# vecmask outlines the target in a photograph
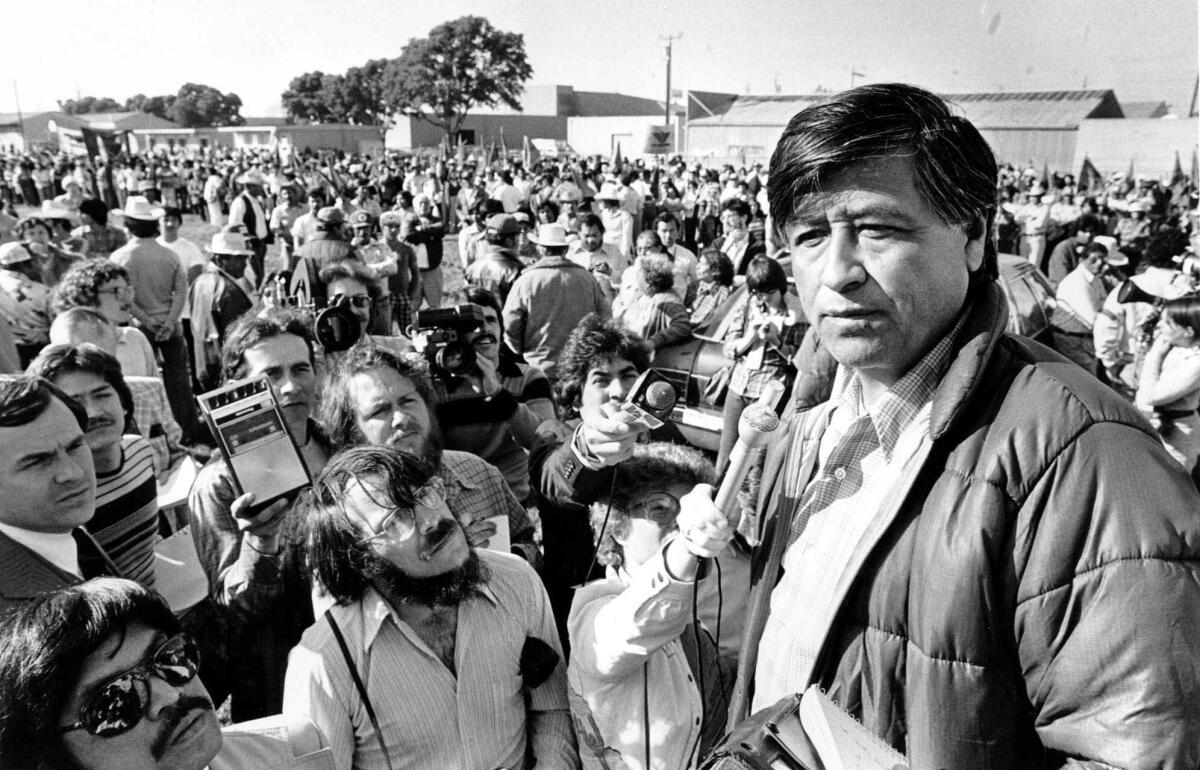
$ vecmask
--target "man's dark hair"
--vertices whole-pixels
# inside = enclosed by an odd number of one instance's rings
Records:
[[[674,225],[678,230],[679,222],[671,212],[663,211],[658,214],[654,220],[656,230],[657,228],[657,224],[661,223]]]
[[[80,212],[89,216],[99,226],[106,226],[108,217],[108,206],[101,200],[92,198],[82,201],[79,206]]]
[[[156,237],[161,234],[158,220],[144,220],[127,216],[123,218],[125,226],[133,237],[140,238],[147,238]]]
[[[96,258],[82,260],[76,263],[63,275],[54,291],[51,307],[52,312],[56,315],[71,307],[98,307],[100,303],[99,292],[100,287],[114,279],[124,279],[128,284],[129,275],[126,269],[107,259]]]
[[[324,467],[313,483],[307,502],[305,521],[305,539],[309,564],[322,585],[339,604],[345,605],[359,600],[371,581],[368,566],[373,553],[369,544],[363,540],[371,534],[344,508],[348,486],[357,479],[378,476],[391,499],[379,503],[389,506],[412,507],[415,503],[415,494],[434,474],[433,466],[418,457],[387,447],[363,446],[349,448],[336,454]]]
[[[731,211],[748,220],[752,217],[752,211],[750,207],[746,202],[739,198],[730,198],[721,204],[720,211]]]
[[[560,213],[560,207],[553,201],[547,200],[539,204],[537,208],[538,213],[545,211],[550,215],[549,217],[551,221],[556,221]]]
[[[766,292],[778,290],[782,293],[786,293],[788,289],[786,274],[781,265],[775,259],[765,256],[758,256],[752,260],[747,267],[746,274],[746,284],[750,292]]]
[[[575,411],[589,371],[594,367],[619,358],[629,360],[640,373],[649,367],[649,351],[644,339],[612,320],[606,320],[600,314],[592,313],[582,319],[564,344],[558,363],[559,379],[555,386],[557,399],[560,409],[567,411]]]
[[[945,224],[962,227],[970,239],[990,234],[996,211],[997,165],[992,150],[976,128],[964,117],[952,113],[942,98],[912,85],[891,83],[860,86],[806,107],[793,117],[782,134],[770,161],[768,194],[770,214],[777,232],[782,233],[792,220],[802,198],[822,189],[829,178],[852,166],[875,159],[894,157],[910,157],[914,170],[914,185],[931,209]],[[998,274],[994,240],[985,237],[984,274],[995,278]]]
[[[182,222],[183,217],[182,212],[179,208],[167,206],[169,207],[163,207],[163,213],[160,219],[172,218]]]
[[[1082,214],[1073,223],[1073,232],[1077,234],[1082,231],[1086,231],[1095,234],[1104,234],[1105,228],[1103,223],[1098,216],[1091,214]]]
[[[276,310],[263,317],[255,316],[252,311],[241,317],[227,335],[222,352],[222,371],[226,381],[238,379],[243,376],[245,363],[244,356],[245,351],[266,339],[289,334],[299,337],[305,342],[309,350],[310,361],[314,361],[315,338],[311,328],[311,322],[307,315],[293,310]]]
[[[604,233],[606,229],[602,219],[596,214],[590,212],[579,217],[578,225],[581,232],[584,227],[589,227],[598,228],[601,233]]]
[[[0,375],[0,427],[18,427],[26,425],[38,418],[48,408],[51,398],[57,398],[66,405],[75,418],[81,430],[86,430],[87,420],[86,411],[72,398],[48,381],[39,377],[26,374]]]
[[[326,287],[337,280],[350,279],[359,282],[367,289],[369,294],[373,296],[377,293],[375,286],[375,279],[369,269],[360,262],[353,260],[344,260],[331,263],[320,270],[319,279]]]
[[[466,302],[494,309],[503,328],[503,313],[501,305],[496,294],[488,289],[481,287],[468,285],[463,291],[463,295]]]
[[[320,187],[311,187],[306,190],[306,198],[316,198],[325,203],[328,199],[325,190]]]
[[[362,443],[362,436],[357,424],[357,411],[349,381],[356,375],[375,369],[391,369],[410,380],[414,388],[424,401],[433,418],[435,404],[433,388],[423,359],[397,356],[374,345],[358,344],[349,350],[331,373],[326,383],[320,409],[320,421],[335,449],[355,446]]]
[[[83,372],[93,374],[101,378],[116,392],[127,420],[132,419],[134,407],[132,394],[123,376],[119,362],[115,357],[90,342],[78,345],[64,344],[46,346],[28,366],[26,373],[53,383],[60,375],[76,372]]]
[[[1151,266],[1170,269],[1175,267],[1173,259],[1183,254],[1188,246],[1188,237],[1180,228],[1166,227],[1151,235],[1146,244],[1139,266]]]
[[[123,635],[130,626],[137,623],[170,636],[179,633],[180,624],[163,599],[137,582],[115,578],[99,578],[46,593],[14,610],[0,630],[0,765],[9,770],[56,770],[76,767],[64,749],[59,728],[62,712],[80,677],[83,661],[113,634]]]

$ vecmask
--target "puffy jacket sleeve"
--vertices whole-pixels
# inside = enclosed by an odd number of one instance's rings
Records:
[[[1017,592],[1014,617],[1017,651],[1039,739],[1066,766],[1200,768],[1200,528],[1197,524],[1200,501],[1191,481],[1144,426],[1111,421],[1089,424],[1048,461],[1045,473],[1031,482],[1018,514],[1014,553]]]

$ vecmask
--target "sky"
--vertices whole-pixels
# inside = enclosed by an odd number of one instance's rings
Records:
[[[587,4],[525,0],[410,2],[391,0],[289,0],[285,2],[210,0],[200,3],[159,0],[56,0],[50,7],[28,2],[6,10],[7,28],[0,57],[0,112],[47,110],[76,95],[108,96],[121,101],[135,94],[174,94],[185,81],[203,83],[241,96],[243,116],[282,115],[279,96],[293,77],[311,70],[340,73],[371,58],[395,57],[409,39],[426,35],[436,24],[468,14],[484,15],[498,28],[523,34],[535,84],[557,84],[661,99],[665,92],[666,63],[662,36],[673,35],[672,88],[742,93],[810,93],[819,87],[836,90],[865,82],[908,81],[941,92],[1113,89],[1121,102],[1166,100],[1180,115],[1188,111],[1200,65],[1197,0],[743,0],[654,0],[594,0]]]

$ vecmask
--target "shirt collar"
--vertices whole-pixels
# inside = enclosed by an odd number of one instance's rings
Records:
[[[953,342],[966,322],[967,313],[962,313],[952,328],[904,375],[866,411],[874,429],[880,446],[889,462],[901,435],[927,401],[931,399],[950,364]],[[864,410],[861,381],[856,373],[844,367],[839,367],[833,391],[837,410],[845,409],[851,420],[861,418]]]
[[[438,476],[450,486],[455,486],[460,489],[475,490],[480,487],[481,482],[471,480],[462,470],[459,463],[453,455],[449,455],[448,451],[444,450],[438,472]]]
[[[396,611],[380,592],[373,587],[367,587],[360,601],[361,611],[363,619],[363,637],[364,649],[370,649],[381,630],[384,622],[391,618],[392,622],[398,627],[404,622]],[[494,606],[499,606],[499,599],[488,583],[482,583],[475,590],[477,595],[481,596]],[[460,609],[470,602],[471,597],[459,604]]]

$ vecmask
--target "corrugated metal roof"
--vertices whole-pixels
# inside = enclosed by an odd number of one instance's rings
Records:
[[[152,114],[138,111],[125,111],[127,112],[96,113],[78,114],[74,116],[90,126],[101,128],[130,129],[179,128],[179,125],[171,121]]]
[[[942,98],[956,105],[969,120],[980,128],[1048,128],[1075,129],[1086,118],[1119,118],[1124,116],[1112,90],[1085,90],[1078,91],[942,94]],[[722,115],[694,120],[691,124],[706,125],[785,125],[795,113],[812,103],[828,97],[824,95],[805,95],[739,96]]]
[[[31,113],[22,113],[21,119],[27,122],[41,120],[47,118],[54,119],[58,124],[69,127],[78,127],[85,125],[84,122],[68,114],[55,111],[44,111]],[[18,113],[0,113],[0,126],[18,126]]]

